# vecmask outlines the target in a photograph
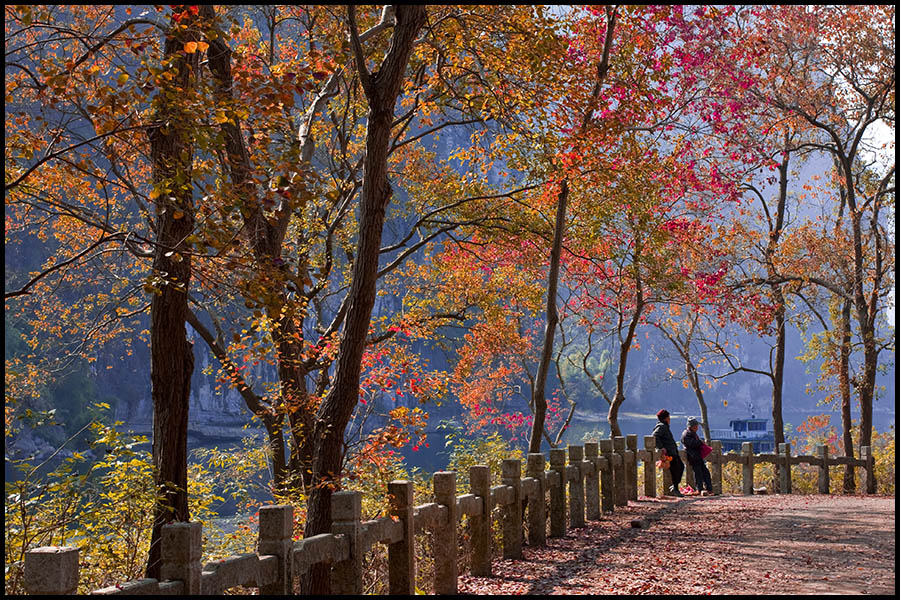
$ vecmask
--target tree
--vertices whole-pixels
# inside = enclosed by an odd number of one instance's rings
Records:
[[[344,431],[359,397],[360,367],[374,301],[382,232],[386,208],[391,196],[391,187],[387,177],[388,156],[395,105],[399,96],[415,39],[425,22],[425,8],[421,6],[398,6],[391,47],[376,72],[369,72],[359,38],[354,7],[349,6],[348,13],[352,49],[361,82],[369,105],[366,136],[366,155],[361,200],[360,220],[362,224],[354,266],[347,317],[339,351],[333,386],[316,413],[313,459],[313,487],[309,502],[305,535],[309,537],[331,530],[331,498],[333,486],[340,478]],[[310,592],[327,593],[330,586],[325,571],[309,576]]]
[[[51,263],[6,297],[59,305],[64,321],[73,320],[69,335],[83,340],[73,355],[91,352],[89,339],[99,331],[114,336],[122,331],[119,319],[135,316],[119,310],[124,306],[141,307],[133,275],[149,266],[142,259],[154,259],[143,289],[152,295],[150,333],[152,349],[151,385],[154,405],[154,465],[159,494],[147,573],[158,575],[158,533],[164,521],[188,519],[186,460],[187,410],[193,357],[184,324],[192,267],[188,237],[193,228],[193,149],[195,120],[189,104],[194,97],[198,56],[186,50],[198,36],[195,24],[198,9],[176,6],[167,25],[149,17],[117,19],[109,7],[10,8],[6,46],[19,74],[9,77],[11,98],[18,103],[7,123],[13,127],[13,151],[7,154],[8,167],[5,188],[15,218],[33,212],[46,220],[37,230],[38,238],[54,230],[61,246],[51,252]],[[49,285],[68,291],[98,284],[107,272],[120,283],[94,291],[86,302],[74,294],[75,306],[86,306],[83,313],[65,308],[64,296],[53,297]],[[133,59],[154,46],[147,32],[135,32],[150,25],[165,32],[165,46],[161,62]],[[31,324],[36,336],[59,327],[35,320]],[[147,131],[146,142],[135,142],[134,131]],[[141,215],[150,234],[133,233],[140,224]],[[33,119],[39,124],[30,132],[19,128]],[[140,159],[138,149],[149,150],[149,160]],[[155,202],[155,220],[145,201]],[[98,315],[93,322],[81,320],[92,312]],[[75,282],[82,273],[90,274],[85,281]]]
[[[162,81],[155,103],[153,124],[148,128],[154,187],[151,197],[156,196],[157,216],[157,241],[154,252],[152,277],[158,282],[151,301],[151,375],[153,406],[153,462],[158,497],[146,573],[147,577],[160,579],[162,526],[171,521],[189,521],[187,494],[187,432],[191,377],[194,365],[193,346],[187,339],[186,324],[191,274],[190,244],[186,241],[194,229],[193,172],[195,116],[185,98],[193,95],[199,62],[198,53],[185,51],[189,44],[196,44],[199,37],[196,7],[173,12],[164,47]]]
[[[867,133],[878,120],[893,124],[895,79],[892,26],[894,15],[892,7],[855,7],[821,7],[808,11],[769,8],[760,13],[762,26],[755,42],[768,48],[767,72],[779,82],[768,98],[771,105],[795,115],[818,133],[818,138],[808,144],[834,157],[840,199],[839,214],[847,213],[845,223],[852,241],[852,279],[845,288],[818,277],[807,278],[852,301],[863,346],[864,366],[858,388],[861,410],[861,445],[871,445],[872,407],[880,346],[877,340],[878,314],[883,308],[887,282],[886,257],[887,241],[883,212],[893,193],[893,164],[879,180],[867,176],[861,154],[865,149]],[[785,277],[794,280],[804,276],[793,274]]]
[[[547,287],[546,323],[543,347],[538,366],[532,401],[534,416],[529,444],[529,452],[539,452],[544,429],[547,407],[545,395],[546,381],[553,352],[555,329],[559,319],[556,307],[560,260],[564,234],[569,191],[569,181],[567,175],[560,180],[556,203],[556,211]],[[602,47],[602,52],[596,66],[596,79],[582,117],[576,137],[584,134],[598,105],[601,90],[605,82],[610,62],[610,53],[616,26],[617,7],[606,7],[605,36]]]

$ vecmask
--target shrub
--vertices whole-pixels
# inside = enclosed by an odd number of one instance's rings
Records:
[[[15,465],[22,476],[6,484],[5,527],[6,594],[22,594],[24,553],[39,546],[70,545],[79,547],[79,593],[88,593],[92,590],[143,577],[148,552],[154,507],[153,470],[151,453],[136,448],[147,443],[147,438],[122,434],[115,427],[92,422],[82,430],[90,429],[90,451],[70,453],[51,469],[45,464],[34,466],[24,461]],[[257,533],[248,526],[243,541],[217,535],[212,522],[217,515],[215,505],[224,499],[215,493],[218,477],[203,465],[190,464],[188,476],[189,508],[192,520],[201,522],[204,529],[204,558],[230,555],[237,551],[253,551]]]

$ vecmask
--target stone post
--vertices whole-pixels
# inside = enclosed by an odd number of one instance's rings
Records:
[[[361,547],[361,510],[362,493],[358,491],[341,491],[332,493],[331,503],[332,509],[332,533],[336,535],[345,535],[349,541],[349,557],[345,560],[334,563],[332,567],[331,582],[333,593],[343,595],[359,595],[363,593],[362,580],[362,574],[363,557],[365,549]]]
[[[162,526],[161,535],[161,560],[160,581],[176,580],[184,582],[184,595],[199,595],[201,591],[202,528],[200,522],[178,522]]]
[[[638,484],[637,480],[638,462],[638,439],[636,434],[630,434],[626,436],[626,443],[627,449],[625,454],[626,458],[626,476],[627,498],[630,500],[636,501],[638,497]]]
[[[528,453],[526,467],[526,476],[537,480],[537,494],[528,501],[528,544],[533,547],[546,545],[546,523],[547,519],[545,494],[547,489],[545,472],[545,456],[541,453]]]
[[[434,593],[444,595],[448,594],[453,595],[457,594],[457,552],[458,544],[456,528],[457,522],[456,481],[456,474],[452,471],[434,473],[433,478],[434,497],[436,503],[447,507],[448,520],[434,527],[432,534],[432,539],[434,558]]]
[[[570,528],[584,527],[585,523],[584,475],[582,467],[583,457],[583,447],[570,445],[568,447],[569,465],[574,467],[577,474],[574,478],[570,480],[569,487]]]
[[[260,507],[257,551],[258,555],[270,555],[278,557],[278,576],[276,582],[266,585],[259,586],[259,595],[288,595],[293,594],[293,542],[292,538],[293,530],[293,507],[289,505],[269,505]]]
[[[614,456],[613,454],[614,474],[615,506],[627,506],[627,492],[625,474],[626,470],[625,465],[625,436],[618,436],[613,439]]]
[[[595,442],[589,442],[584,445],[585,457],[587,461],[591,465],[585,477],[585,509],[587,518],[593,520],[599,520],[601,517],[599,483],[599,445]]]
[[[503,530],[502,534],[503,544],[503,558],[522,558],[523,524],[521,478],[521,461],[517,459],[504,459],[501,466],[502,484],[513,488],[513,504],[506,505],[504,509]]]
[[[565,461],[566,459],[566,450],[558,448],[554,448],[550,450],[550,469],[558,473],[560,483],[559,487],[551,488],[550,499],[550,537],[556,537],[564,536],[566,532],[566,492],[567,482]]]
[[[657,496],[656,483],[656,461],[655,436],[644,436],[644,458],[643,462],[644,468],[644,496],[653,498]]]
[[[822,462],[818,466],[818,494],[829,494],[830,486],[830,478],[828,464],[828,447],[824,445],[817,445],[816,450],[817,458]]]
[[[79,549],[75,547],[61,547],[49,546],[26,551],[24,565],[24,587],[26,595],[75,595],[77,591],[79,564]]]
[[[695,480],[694,472],[688,460],[687,453],[686,451],[680,451],[679,454],[685,467],[684,478],[685,484],[696,490],[697,486]]]
[[[610,439],[599,440],[599,449],[606,461],[606,467],[600,471],[601,479],[602,509],[605,512],[613,512],[615,504],[615,472],[613,466],[613,441]]]
[[[754,477],[753,451],[752,442],[742,442],[742,475],[743,487],[742,491],[744,495],[753,495]]]
[[[709,456],[711,466],[710,468],[713,492],[717,494],[722,494],[722,468],[723,464],[722,443],[720,440],[713,440],[708,443],[713,449]]]
[[[780,493],[788,494],[792,493],[791,462],[791,447],[790,443],[780,443],[778,446],[782,466],[780,483]]]
[[[864,493],[872,495],[876,493],[876,483],[874,475],[874,456],[872,453],[870,446],[862,446],[860,449],[860,458],[865,461],[864,474],[865,472],[865,486],[860,486],[861,490],[864,490]]]
[[[403,540],[388,545],[389,593],[393,595],[411,595],[415,593],[416,572],[415,567],[415,554],[414,537],[415,533],[414,518],[413,482],[404,480],[397,480],[389,483],[388,488],[390,515],[400,521],[403,531]]]
[[[489,467],[484,465],[470,466],[470,492],[483,500],[482,514],[468,517],[468,526],[472,552],[472,561],[470,567],[471,574],[478,577],[490,577],[492,573],[491,568],[491,514],[492,510],[491,493],[491,476]]]

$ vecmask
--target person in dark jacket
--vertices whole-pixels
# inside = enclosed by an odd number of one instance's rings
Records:
[[[684,470],[684,465],[680,458],[676,443],[669,427],[671,417],[667,410],[663,409],[656,414],[659,421],[654,428],[653,434],[656,439],[656,447],[664,450],[668,456],[673,457],[669,467],[672,479],[672,485],[669,490],[670,494],[678,497],[682,497],[679,487]]]
[[[697,432],[701,423],[694,417],[690,417],[687,421],[687,426],[682,435],[681,441],[685,448],[688,461],[693,470],[698,491],[702,492],[705,486],[708,493],[712,495],[711,477],[710,473],[701,454],[701,449],[703,442],[697,434]]]

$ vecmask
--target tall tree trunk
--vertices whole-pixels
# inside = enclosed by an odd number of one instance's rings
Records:
[[[785,310],[784,296],[780,288],[776,288],[776,308],[775,313],[776,335],[775,360],[772,366],[772,413],[775,442],[775,451],[777,452],[780,444],[785,442],[782,408],[784,376],[785,348],[786,343]],[[781,480],[781,472],[784,466],[779,463],[775,465],[774,474],[775,489],[779,488]],[[779,490],[782,494],[786,490]]]
[[[348,18],[351,30],[351,40],[361,81],[369,104],[367,123],[364,177],[361,193],[360,230],[349,295],[349,306],[337,359],[333,385],[317,411],[314,433],[313,484],[308,504],[305,536],[309,537],[331,531],[331,495],[340,483],[345,428],[359,399],[359,383],[362,359],[374,303],[382,232],[386,208],[392,193],[387,174],[387,162],[394,111],[415,39],[425,22],[425,7],[421,5],[397,5],[396,21],[390,47],[378,71],[372,74],[368,72],[357,32],[354,6],[348,6]],[[331,590],[327,564],[312,567],[304,582],[304,593],[327,594]]]
[[[863,267],[868,259],[863,250],[861,214],[857,202],[852,166],[855,154],[848,155],[839,154],[839,163],[845,184],[847,204],[849,211],[853,242],[853,273],[852,290],[860,334],[863,343],[864,361],[862,376],[858,387],[860,407],[860,432],[859,447],[871,446],[873,424],[872,413],[878,356],[875,315],[879,290],[880,274],[875,275],[877,279],[872,291],[872,306],[867,302],[864,288],[866,279]],[[867,492],[874,493],[876,482],[874,476],[866,478]],[[874,259],[877,264],[881,263],[880,256],[876,255]],[[876,246],[875,251],[880,253],[880,247]]]
[[[780,444],[785,442],[783,416],[782,409],[786,339],[786,311],[784,294],[781,283],[771,284],[773,300],[775,304],[775,323],[776,327],[775,360],[770,366],[772,381],[772,404],[771,409],[775,442],[775,451],[777,452]],[[789,162],[791,154],[790,133],[785,133],[783,159],[778,168],[779,174],[779,189],[774,223],[769,222],[769,240],[766,249],[766,266],[769,277],[773,279],[778,276],[775,264],[775,258],[778,252],[780,239],[783,231],[788,193]],[[780,463],[775,465],[774,474],[774,488],[778,489],[782,479],[781,474],[784,467]]]
[[[553,348],[556,327],[558,322],[558,315],[556,303],[559,274],[559,268],[565,225],[565,218],[569,189],[567,180],[563,180],[560,186],[557,202],[553,242],[551,250],[546,307],[546,322],[543,347],[533,393],[533,401],[534,419],[530,433],[529,448],[529,453],[539,453],[547,409],[546,396],[546,384]]]
[[[851,311],[851,303],[845,299],[842,303],[841,322],[840,320],[841,334],[839,376],[839,390],[841,397],[842,430],[843,436],[844,453],[846,457],[854,458],[854,451],[852,435],[852,426],[851,403],[849,364],[851,348],[851,331],[850,327]],[[852,493],[856,491],[855,474],[855,468],[851,465],[845,465],[843,481],[843,493]]]
[[[270,221],[263,212],[262,203],[256,194],[249,154],[241,132],[241,120],[234,111],[233,78],[231,67],[231,50],[225,42],[226,37],[221,31],[209,39],[208,64],[216,84],[215,89],[217,104],[229,112],[229,120],[221,124],[232,183],[244,207],[243,215],[257,269],[267,281],[267,288],[272,292],[265,300],[266,315],[273,325],[272,338],[276,351],[277,369],[281,390],[281,405],[278,409],[289,415],[292,447],[290,465],[291,477],[297,480],[305,487],[311,482],[312,445],[311,441],[314,407],[309,406],[310,399],[305,382],[306,373],[301,366],[302,346],[300,333],[296,321],[296,308],[289,302],[285,289],[288,276],[282,255],[284,239],[291,212],[290,202],[285,201],[274,220]],[[215,8],[210,5],[202,5],[200,15],[211,27],[215,27]],[[283,443],[283,433],[279,427],[278,433],[268,427],[270,448]],[[275,481],[277,487],[284,489],[287,477]]]
[[[643,312],[644,304],[642,285],[638,279],[636,305],[627,332],[626,337],[620,344],[619,361],[616,380],[616,391],[608,412],[607,419],[610,426],[610,437],[614,438],[623,435],[618,424],[618,412],[625,399],[624,388],[627,360],[634,338],[637,325]],[[639,269],[639,265],[635,265],[635,269]]]
[[[563,177],[558,195],[548,281],[548,293],[544,342],[536,376],[536,383],[532,393],[532,408],[534,415],[529,441],[529,452],[535,453],[539,452],[543,433],[547,407],[545,387],[551,359],[556,326],[558,322],[558,314],[556,306],[559,266],[565,226],[565,218],[569,194],[568,177]],[[607,25],[602,56],[597,68],[597,76],[588,105],[582,118],[579,135],[583,134],[589,125],[600,95],[600,91],[609,71],[609,59],[617,15],[617,7],[607,7]]]
[[[190,247],[185,241],[193,231],[194,221],[192,194],[193,117],[184,97],[193,90],[199,54],[188,54],[183,51],[185,42],[200,39],[193,22],[187,22],[187,29],[179,28],[174,18],[165,42],[164,61],[171,61],[170,71],[176,76],[160,90],[154,115],[154,124],[148,129],[155,189],[157,193],[157,242],[153,264],[156,291],[151,302],[151,375],[153,410],[153,440],[152,449],[157,497],[146,576],[158,579],[160,570],[160,539],[162,526],[169,521],[189,521],[187,493],[187,435],[190,382],[194,364],[192,345],[187,338],[188,295],[191,273]]]

